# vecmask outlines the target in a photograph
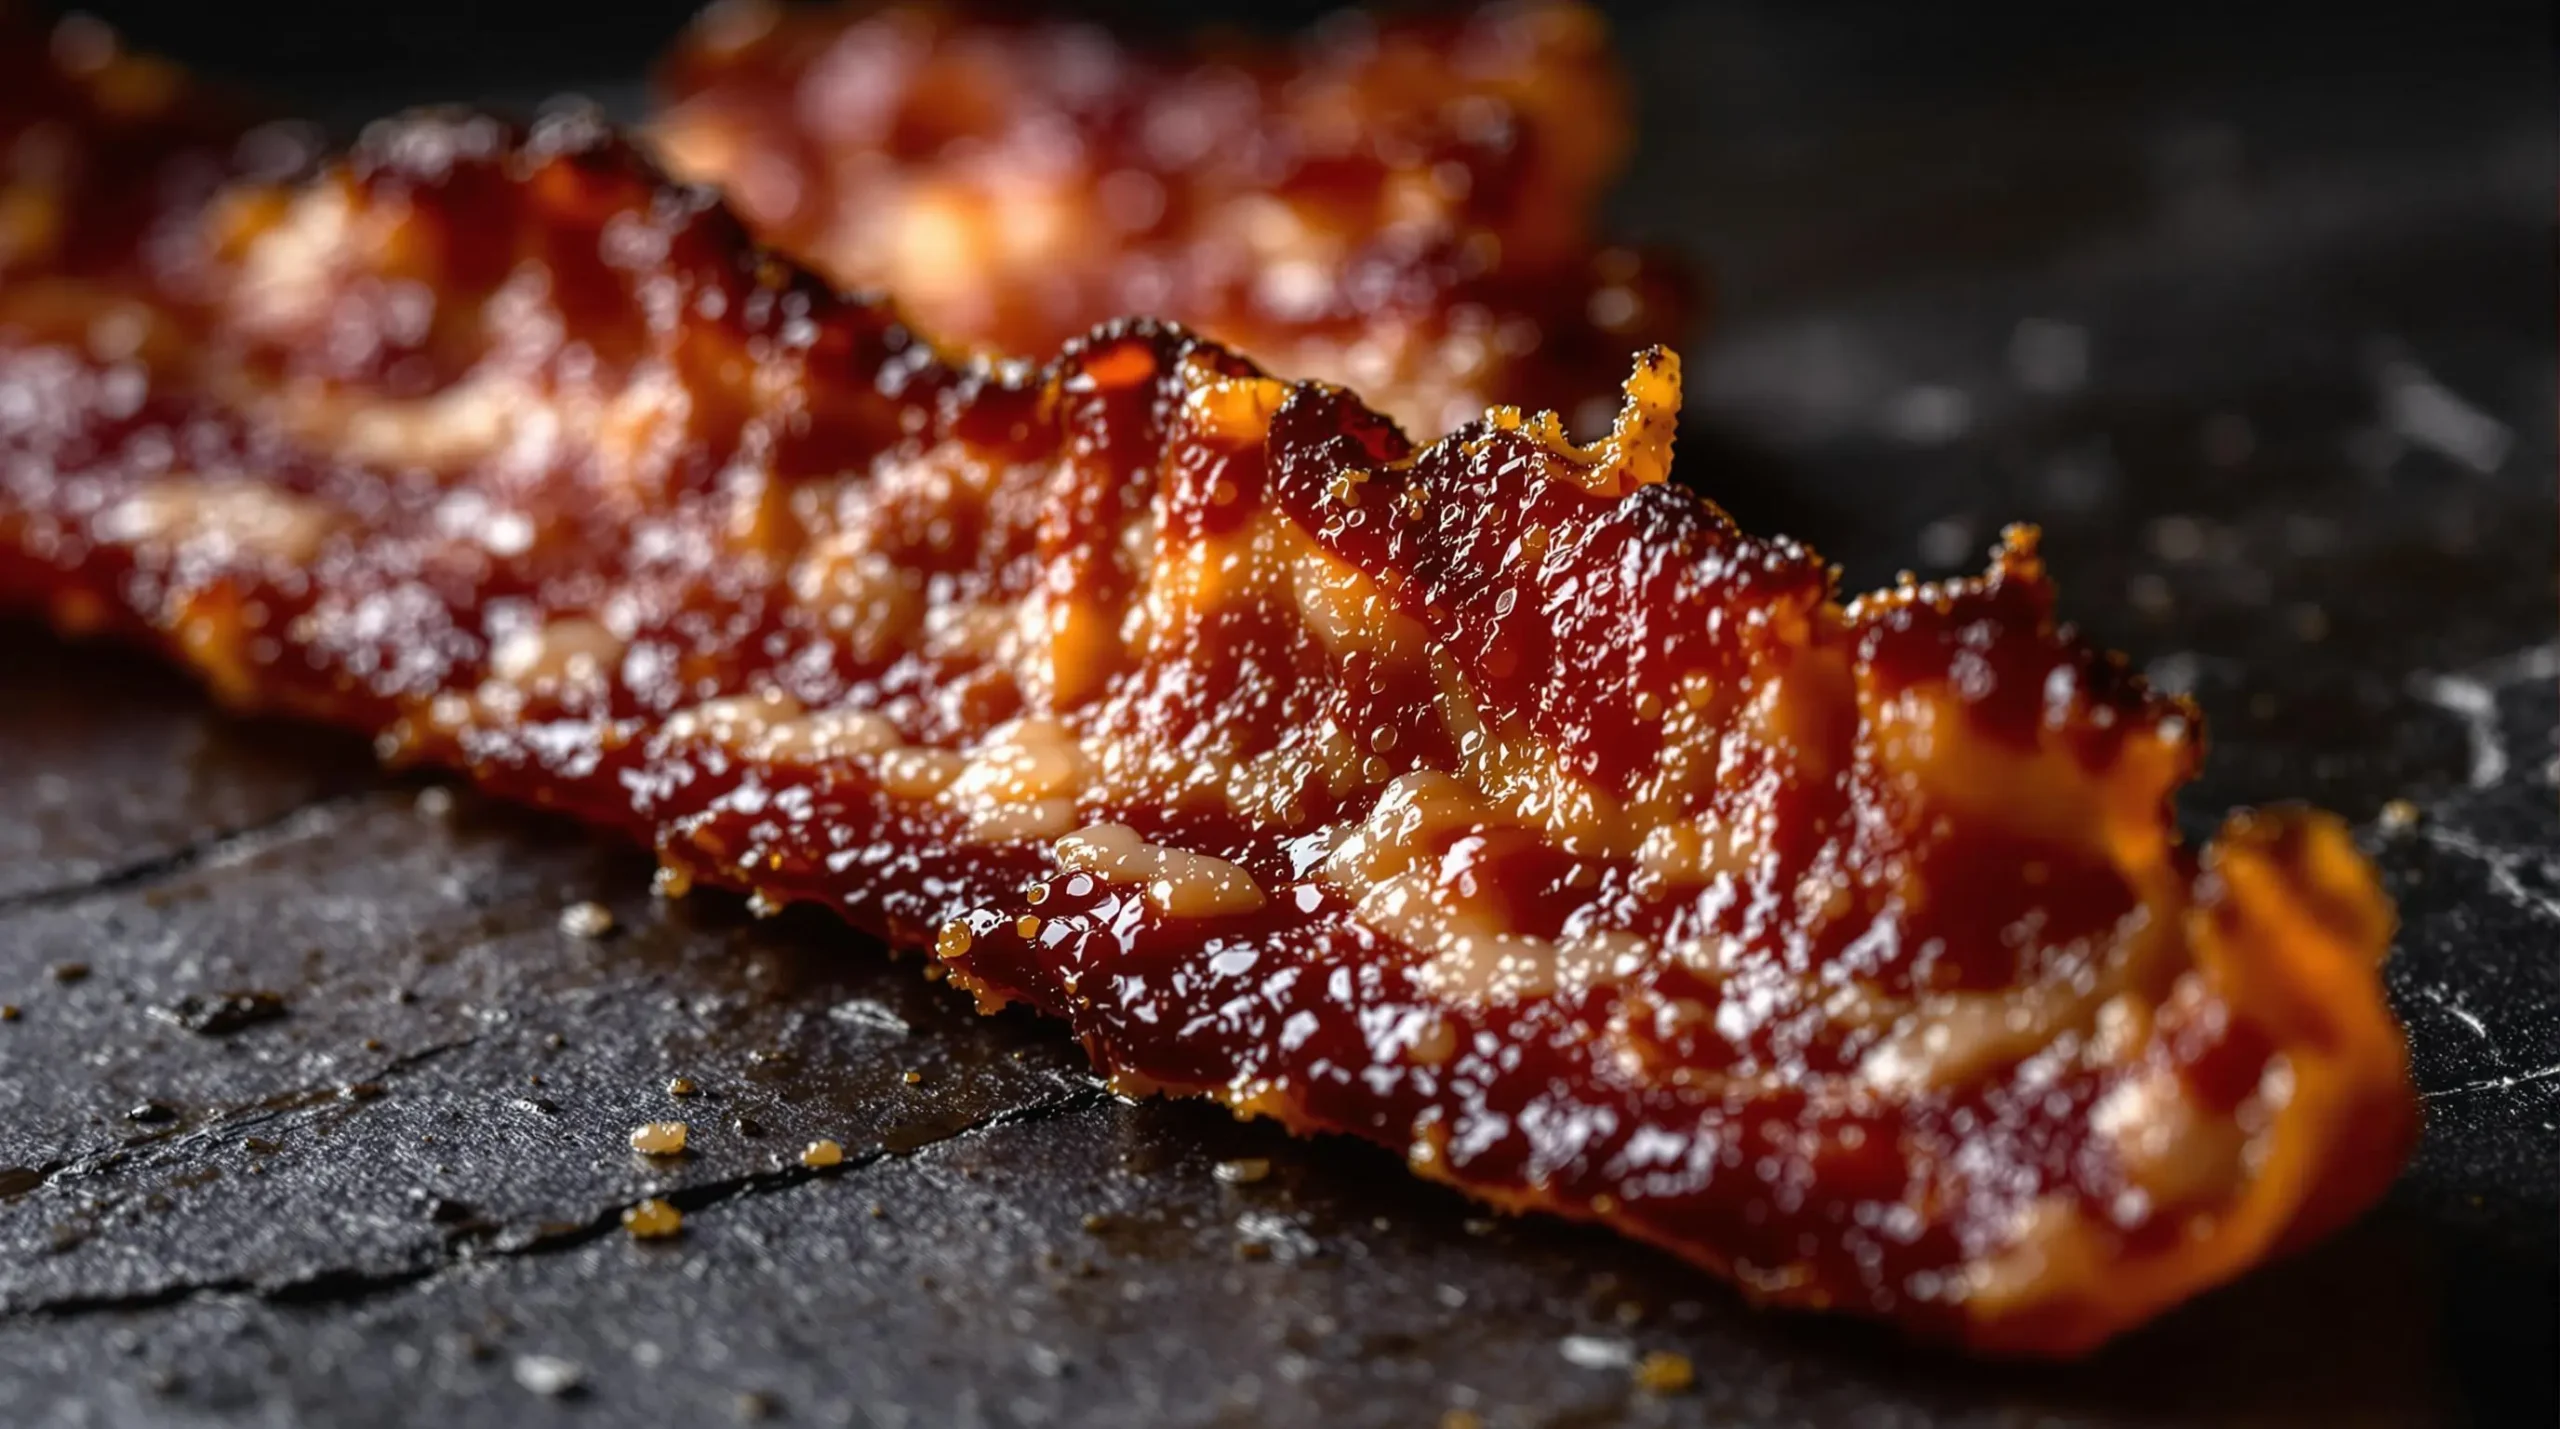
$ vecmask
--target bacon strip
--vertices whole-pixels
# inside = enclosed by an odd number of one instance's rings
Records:
[[[383,749],[654,843],[670,894],[702,881],[828,906],[892,944],[927,946],[986,1007],[1021,1000],[1069,1024],[1117,1086],[1216,1097],[1242,1112],[1367,1138],[1496,1206],[1604,1221],[1785,1305],[1842,1308],[1988,1352],[2070,1355],[2355,1214],[2389,1182],[2415,1127],[2402,1043],[2377,979],[2392,914],[2338,821],[2310,812],[2240,815],[2201,853],[2179,845],[2166,805],[2201,753],[2198,720],[2059,628],[2031,532],[2012,531],[1984,577],[1834,601],[1830,569],[1799,544],[1745,537],[1710,503],[1666,482],[1680,393],[1676,358],[1642,354],[1609,437],[1577,448],[1550,417],[1501,408],[1422,449],[1338,388],[1284,382],[1174,327],[1114,323],[1039,366],[949,357],[877,301],[839,299],[592,124],[561,119],[525,137],[479,118],[392,122],[305,187],[235,186],[130,295],[19,277],[0,289],[0,602],[157,643],[231,701],[375,730]],[[141,302],[147,340],[100,347],[97,322]]]
[[[1101,321],[1128,312],[1162,313],[1256,356],[1278,373],[1352,385],[1412,430],[1437,435],[1502,402],[1554,409],[1604,428],[1627,352],[1684,336],[1688,291],[1676,264],[1597,241],[1591,219],[1629,144],[1627,106],[1599,16],[1569,0],[1497,5],[1463,15],[1379,21],[1348,14],[1290,45],[1143,48],[1085,23],[1026,20],[960,4],[784,8],[767,0],[731,0],[708,13],[665,64],[654,142],[677,174],[721,185],[754,231],[843,285],[892,292],[931,331],[1010,353],[1049,352]]]

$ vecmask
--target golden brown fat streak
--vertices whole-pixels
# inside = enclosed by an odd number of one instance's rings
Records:
[[[1020,999],[1068,1023],[1111,1077],[1372,1140],[1492,1204],[1605,1221],[1781,1304],[1851,1310],[1989,1352],[2071,1355],[2354,1215],[2386,1186],[2415,1128],[2401,1037],[2379,989],[2391,912],[2338,822],[2302,811],[2242,815],[2200,854],[2178,844],[2166,802],[2200,757],[2199,721],[2060,628],[2031,535],[2014,532],[1983,577],[1835,602],[1829,568],[1794,542],[1746,538],[1709,503],[1666,483],[1680,379],[1668,352],[1641,356],[1612,436],[1578,449],[1545,417],[1500,409],[1423,449],[1337,388],[1281,382],[1173,327],[1116,324],[1041,366],[948,360],[877,302],[837,299],[590,124],[559,121],[526,139],[484,120],[432,115],[392,123],[303,188],[234,187],[183,244],[116,285],[16,279],[0,292],[0,601],[157,643],[231,700],[375,730],[385,749],[654,842],[674,889],[699,880],[828,905],[895,944],[927,946],[987,1005]]]

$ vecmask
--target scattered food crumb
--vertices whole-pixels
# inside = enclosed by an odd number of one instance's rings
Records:
[[[2387,832],[2399,833],[2414,828],[2420,821],[2423,815],[2417,805],[2406,798],[2395,798],[2382,805],[2379,817],[2380,826]]]
[[[885,1204],[874,1201],[868,1208],[868,1214],[872,1219],[879,1220],[886,1219],[888,1213]]]
[[[1266,1158],[1241,1158],[1219,1162],[1214,1169],[1215,1178],[1226,1184],[1252,1184],[1266,1179],[1271,1171],[1271,1162]]]
[[[633,1150],[652,1156],[672,1156],[680,1154],[685,1150],[688,1134],[688,1124],[678,1121],[647,1123],[633,1129],[628,1138]]]
[[[666,1090],[669,1095],[679,1097],[693,1096],[699,1089],[698,1085],[690,1078],[678,1076],[670,1079],[666,1085]]]
[[[1269,1244],[1258,1240],[1239,1241],[1235,1247],[1235,1254],[1238,1259],[1250,1261],[1264,1261],[1272,1258],[1272,1250]]]
[[[1443,1414],[1439,1422],[1439,1429],[1482,1429],[1483,1422],[1480,1416],[1470,1410],[1454,1407]]]
[[[22,1014],[20,1008],[14,1004],[0,1004],[0,1022],[14,1022],[20,1020]]]
[[[1089,1213],[1082,1217],[1081,1224],[1082,1229],[1090,1233],[1097,1233],[1109,1228],[1109,1219],[1101,1213]]]
[[[803,1166],[815,1170],[838,1166],[844,1159],[843,1149],[839,1143],[831,1139],[821,1139],[809,1143],[800,1154],[799,1160]]]
[[[613,913],[602,904],[591,901],[584,901],[570,905],[559,916],[559,929],[570,936],[589,939],[602,938],[615,930],[616,923]]]
[[[281,994],[264,990],[240,990],[203,994],[190,993],[169,1004],[151,1007],[149,1015],[192,1032],[209,1036],[225,1036],[252,1026],[286,1016],[290,1008]]]
[[[774,1417],[778,1408],[776,1401],[770,1396],[760,1392],[739,1393],[734,1404],[734,1411],[740,1422],[756,1422]]]
[[[1667,1395],[1682,1393],[1691,1388],[1695,1381],[1694,1365],[1686,1355],[1668,1351],[1656,1351],[1645,1354],[1634,1367],[1633,1376],[1638,1386],[1649,1393]]]
[[[340,1094],[343,1099],[356,1102],[373,1100],[383,1095],[386,1090],[382,1083],[371,1081],[362,1081],[348,1084],[341,1088]]]
[[[1628,1368],[1636,1362],[1632,1346],[1622,1340],[1590,1335],[1568,1335],[1559,1342],[1559,1353],[1570,1363],[1585,1369],[1613,1369]]]
[[[440,786],[432,786],[420,791],[414,799],[414,808],[420,814],[431,817],[442,817],[451,813],[455,805],[454,795],[450,789]]]
[[[622,1217],[623,1224],[634,1239],[648,1240],[671,1238],[681,1232],[683,1219],[680,1211],[665,1200],[653,1197],[643,1200],[626,1210]]]
[[[49,969],[49,973],[53,980],[62,984],[71,984],[81,982],[91,975],[91,966],[84,962],[63,962],[54,964]]]
[[[1463,1223],[1463,1228],[1467,1234],[1475,1236],[1484,1236],[1492,1234],[1498,1227],[1498,1223],[1492,1218],[1468,1218]]]
[[[907,1085],[920,1085],[924,1079],[921,1072],[914,1070],[908,1070],[902,1074],[902,1081]]]
[[[520,1355],[513,1362],[513,1376],[520,1386],[533,1393],[554,1397],[566,1396],[578,1392],[584,1384],[586,1370],[575,1362],[549,1355]]]

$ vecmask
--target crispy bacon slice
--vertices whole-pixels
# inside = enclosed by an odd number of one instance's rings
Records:
[[[988,1007],[1018,999],[1068,1023],[1119,1086],[1217,1097],[1242,1112],[1367,1138],[1491,1204],[1606,1222],[1782,1304],[1852,1310],[1989,1352],[2070,1355],[2353,1215],[2391,1179],[2415,1125],[2402,1042],[2377,979],[2392,915],[2339,822],[2310,812],[2241,815],[2199,853],[2178,844],[2166,803],[2200,757],[2198,720],[2059,628],[2031,533],[2012,532],[1983,577],[1834,601],[1832,572],[1801,545],[1744,536],[1710,503],[1665,482],[1680,394],[1676,359],[1645,352],[1608,438],[1577,448],[1550,418],[1501,408],[1422,449],[1340,389],[1281,381],[1174,327],[1105,326],[1043,366],[949,358],[876,301],[839,299],[591,124],[563,119],[522,138],[487,120],[427,116],[390,124],[304,188],[234,188],[202,223],[197,302],[154,300],[151,338],[102,358],[53,283],[0,288],[0,601],[159,643],[231,701],[375,730],[388,758],[430,761],[655,844],[670,893],[699,880],[828,906],[891,943],[925,946]]]
[[[822,9],[735,0],[712,9],[665,65],[655,141],[677,173],[723,186],[752,229],[844,285],[893,292],[929,331],[1011,353],[1052,351],[1098,322],[1132,311],[1175,317],[1289,375],[1350,384],[1412,430],[1437,435],[1501,402],[1556,409],[1604,428],[1628,351],[1684,336],[1687,287],[1668,260],[1596,242],[1592,215],[1629,142],[1625,100],[1598,15],[1567,0],[1533,0],[1459,15],[1384,21],[1346,15],[1290,46],[1211,42],[1188,49],[1145,49],[1087,24],[1002,17],[985,7],[857,4]]]

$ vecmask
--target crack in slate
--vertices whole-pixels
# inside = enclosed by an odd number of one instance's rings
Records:
[[[2523,1073],[2479,1079],[2440,1089],[2420,1093],[2420,1101],[2430,1101],[2482,1091],[2506,1091],[2518,1086],[2560,1079],[2560,1063]]]
[[[2428,845],[2474,861],[2486,868],[2489,888],[2510,905],[2554,923],[2560,923],[2560,898],[2534,890],[2525,883],[2522,870],[2529,867],[2546,877],[2560,876],[2549,857],[2534,850],[2498,847],[2457,830],[2431,824],[2420,830]]]
[[[2410,692],[2425,703],[2455,717],[2463,726],[2470,751],[2469,788],[2486,790],[2504,781],[2513,764],[2496,699],[2501,690],[2532,681],[2560,679],[2560,642],[2527,648],[2454,673],[2422,673],[2410,679]]]
[[[81,902],[94,897],[136,890],[197,869],[223,866],[324,831],[340,810],[380,792],[377,786],[318,797],[264,820],[213,833],[153,856],[109,868],[89,877],[0,895],[0,914]]]
[[[160,1164],[171,1152],[189,1152],[204,1144],[225,1140],[247,1129],[266,1126],[295,1113],[343,1103],[346,1086],[389,1078],[479,1041],[479,1033],[407,1052],[382,1064],[371,1073],[353,1078],[348,1082],[272,1093],[255,1101],[210,1109],[204,1119],[125,1139],[110,1147],[49,1162],[33,1169],[35,1176],[4,1199],[10,1201],[123,1170],[132,1164]]]
[[[539,1228],[522,1240],[467,1233],[450,1236],[440,1248],[415,1264],[374,1271],[333,1267],[291,1280],[268,1282],[242,1276],[180,1282],[125,1294],[68,1296],[0,1310],[0,1319],[61,1321],[103,1314],[143,1312],[226,1295],[250,1295],[278,1305],[348,1305],[422,1283],[451,1270],[490,1260],[554,1254],[593,1243],[620,1228],[624,1205],[618,1202],[562,1229]],[[660,1197],[690,1216],[745,1197],[777,1194],[821,1178],[838,1178],[1002,1128],[1066,1119],[1114,1104],[1117,1098],[1097,1085],[1088,1084],[980,1117],[929,1140],[894,1149],[882,1144],[826,1170],[788,1164],[666,1192]]]

